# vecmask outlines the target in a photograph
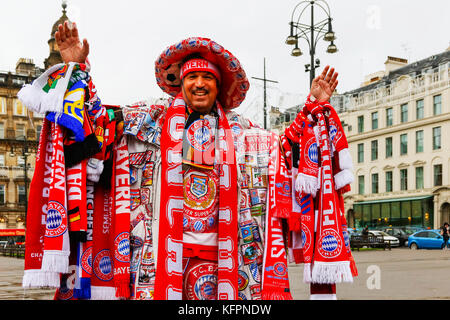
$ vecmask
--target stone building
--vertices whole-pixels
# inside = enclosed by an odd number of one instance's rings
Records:
[[[26,109],[17,97],[18,92],[24,84],[30,83],[35,79],[45,70],[36,65],[32,59],[20,58],[17,63],[14,71],[0,71],[0,229],[25,229],[26,211],[28,200],[29,185],[34,172],[35,157],[44,115],[36,114]],[[63,14],[55,23],[52,28],[49,41],[49,55],[43,64],[46,68],[62,61],[54,37],[58,24],[68,20],[66,13],[66,4],[63,4]]]
[[[339,115],[344,126],[353,160],[355,178],[351,192],[345,195],[345,204],[349,225],[355,227],[367,226],[374,228],[380,228],[386,226],[403,226],[437,228],[450,219],[450,141],[444,138],[450,136],[450,48],[443,52],[413,63],[401,58],[388,57],[385,63],[385,70],[367,76],[360,88],[333,97],[333,104],[341,111]]]

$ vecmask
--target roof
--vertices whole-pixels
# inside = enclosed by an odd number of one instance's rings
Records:
[[[387,85],[391,83],[391,81],[403,75],[415,74],[419,74],[425,69],[434,69],[440,65],[450,61],[450,49],[439,54],[434,55],[424,59],[411,63],[405,66],[392,71],[387,75],[378,81],[362,87],[344,93],[344,95],[351,94],[357,94],[361,92],[368,91],[377,88],[377,87]]]

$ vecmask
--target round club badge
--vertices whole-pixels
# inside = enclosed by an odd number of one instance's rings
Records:
[[[241,291],[248,287],[249,280],[248,276],[244,271],[240,270],[238,272],[238,290]]]
[[[276,275],[281,277],[286,275],[287,269],[286,265],[284,263],[280,262],[279,262],[274,265],[274,272]]]
[[[65,233],[67,229],[67,214],[66,209],[63,205],[56,201],[52,200],[48,202],[47,209],[47,218],[45,236],[48,237],[57,237]]]
[[[92,246],[89,246],[83,253],[81,259],[81,266],[85,272],[91,275],[92,273]]]
[[[332,229],[327,229],[322,232],[322,236],[319,240],[319,244],[318,249],[320,255],[326,258],[332,258],[336,257],[342,252],[343,242],[341,238],[337,233],[337,232]]]
[[[188,267],[185,274],[185,293],[189,300],[215,300],[217,296],[217,263],[204,262],[200,262]]]
[[[314,139],[310,139],[307,143],[305,147],[305,157],[306,163],[309,167],[313,167],[317,165],[318,163],[318,148],[317,144]]]
[[[187,130],[186,135],[188,141],[191,146],[195,149],[203,152],[207,151],[214,142],[214,136],[212,133],[211,125],[207,119],[198,119],[191,124]]]
[[[129,262],[130,260],[130,248],[129,233],[125,232],[123,232],[116,237],[114,243],[115,248],[117,248],[117,250],[115,250],[115,259],[116,259],[121,262]]]
[[[113,277],[113,273],[112,264],[110,256],[110,251],[107,249],[105,249],[101,251],[95,256],[93,269],[95,274],[100,280],[105,281],[110,281]]]

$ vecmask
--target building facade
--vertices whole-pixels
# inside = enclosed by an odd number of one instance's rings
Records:
[[[450,139],[445,138],[450,136],[450,48],[443,52],[413,63],[401,58],[388,57],[385,63],[385,70],[368,75],[359,88],[342,94],[334,94],[330,101],[338,113],[349,143],[349,148],[353,158],[355,179],[351,191],[345,195],[346,216],[350,227],[360,228],[366,225],[372,228],[380,228],[386,226],[412,226],[431,228],[438,228],[445,222],[450,222]],[[274,108],[270,112],[272,128],[282,132],[294,120],[293,114],[303,106],[296,106],[281,112]]]
[[[26,224],[26,214],[28,199],[29,184],[34,173],[35,157],[44,115],[36,114],[26,109],[17,97],[18,92],[24,84],[29,84],[45,70],[35,65],[32,59],[19,58],[14,71],[0,71],[0,230],[9,235],[5,229],[24,229]],[[58,24],[68,20],[65,9],[67,5],[63,4],[63,14],[52,27],[49,43],[49,56],[44,62],[44,67],[47,68],[62,61],[54,37]]]
[[[385,70],[368,76],[360,88],[333,97],[334,102],[342,111],[339,115],[344,126],[353,160],[355,178],[351,191],[345,195],[345,205],[349,226],[358,228],[367,225],[373,228],[379,228],[385,226],[410,226],[430,228],[438,228],[446,221],[450,221],[450,139],[446,139],[450,136],[450,48],[444,52],[410,64],[404,59],[388,57]]]

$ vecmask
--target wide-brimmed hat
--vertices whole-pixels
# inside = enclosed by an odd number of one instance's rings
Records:
[[[216,65],[220,70],[221,78],[218,99],[224,109],[232,109],[238,107],[245,98],[250,85],[244,70],[236,57],[217,43],[207,38],[195,37],[191,37],[166,48],[158,58],[155,63],[155,74],[157,83],[163,91],[175,97],[181,90],[180,70],[185,58],[193,54],[197,54]]]

